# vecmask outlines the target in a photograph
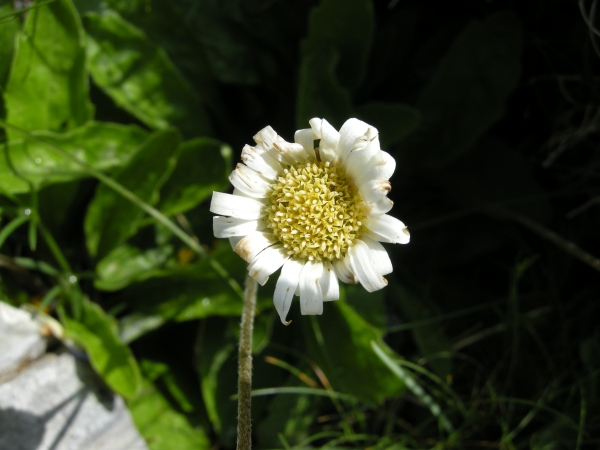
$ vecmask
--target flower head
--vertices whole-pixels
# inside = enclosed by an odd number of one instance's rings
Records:
[[[232,194],[214,192],[210,209],[215,215],[213,225],[215,237],[229,238],[234,251],[249,263],[249,274],[263,286],[271,274],[281,268],[274,295],[274,304],[284,324],[293,296],[300,295],[301,314],[322,314],[324,301],[337,300],[339,296],[338,279],[351,284],[361,283],[369,293],[382,288],[388,283],[384,276],[392,272],[391,260],[381,243],[409,243],[409,232],[402,222],[386,214],[394,203],[386,197],[391,189],[389,180],[395,168],[395,160],[380,148],[377,129],[357,119],[348,119],[338,133],[325,119],[315,118],[309,121],[311,128],[298,130],[293,143],[286,142],[270,127],[263,128],[254,138],[256,146],[245,146],[242,152],[242,161],[228,177],[235,188]]]

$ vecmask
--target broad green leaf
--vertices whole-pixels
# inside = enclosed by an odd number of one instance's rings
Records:
[[[420,114],[414,109],[408,106],[400,104],[373,102],[357,108],[356,117],[378,128],[381,146],[386,147],[401,140],[412,132],[418,125],[420,121]]]
[[[8,77],[13,57],[16,36],[19,29],[19,22],[16,20],[11,20],[6,22],[0,23],[0,118],[5,118],[5,112],[3,94],[5,87]],[[14,12],[12,6],[9,1],[2,0],[0,3],[0,17],[5,16]],[[0,136],[4,134],[4,130],[0,130]]]
[[[144,380],[143,389],[138,397],[128,403],[134,422],[151,450],[207,450],[211,448],[210,441],[203,429],[191,425],[186,416],[174,409],[169,402],[151,382]]]
[[[145,251],[129,245],[122,245],[111,252],[98,263],[96,267],[96,271],[97,277],[94,281],[94,286],[98,289],[106,291],[116,291],[126,286],[135,281],[142,281],[151,277],[157,274],[157,270],[173,255],[174,251],[172,246],[166,245],[149,249]]]
[[[95,257],[102,258],[136,232],[139,223],[139,219],[144,215],[142,209],[112,189],[104,185],[99,185],[94,198],[89,206],[84,225],[88,250]],[[144,142],[128,165],[115,176],[115,180],[135,194],[143,201],[153,205],[157,202],[160,188],[174,168],[180,139],[179,135],[175,130],[171,129],[155,133]]]
[[[29,130],[68,131],[92,119],[93,109],[88,97],[88,85],[85,62],[84,36],[79,18],[70,0],[57,0],[31,10],[27,18],[24,30],[18,37],[13,64],[5,94],[5,105],[7,112],[7,120],[10,124]],[[21,138],[16,132],[8,130],[9,139]]]
[[[517,84],[520,74],[520,66],[522,33],[519,21],[512,12],[500,12],[481,20],[471,22],[455,40],[429,84],[423,90],[417,103],[417,108],[424,118],[418,131],[403,143],[403,151],[412,164],[423,167],[439,167],[471,149],[484,132],[504,114],[507,98]]]
[[[76,157],[82,162],[98,170],[109,171],[127,164],[133,156],[138,147],[148,135],[138,127],[99,122],[89,122],[81,127],[62,134],[40,131],[32,132],[33,135],[43,141],[53,145]],[[50,147],[36,140],[28,140],[20,138],[0,146],[0,190],[12,193],[24,193],[29,191],[29,185],[25,179],[40,188],[47,184],[69,181],[89,176],[80,165],[65,158]]]
[[[326,320],[321,320],[317,317],[302,321],[303,332],[306,340],[309,357],[314,360],[325,373],[335,391],[351,394],[370,404],[376,404],[385,398],[397,395],[403,391],[403,385],[372,351],[371,341],[381,342],[380,346],[386,346],[382,341],[382,332],[367,322],[343,299],[326,305]]]
[[[182,144],[174,171],[161,189],[160,198],[157,208],[166,215],[172,215],[184,212],[196,206],[210,196],[213,191],[222,191],[227,189],[229,185],[228,177],[231,166],[231,156],[232,152],[230,147],[218,141],[206,138],[197,138]]]
[[[92,366],[95,370],[114,391],[128,398],[135,397],[140,388],[141,378],[138,366],[129,348],[122,343],[118,336],[117,331],[116,321],[105,313],[100,306],[85,298],[82,303],[82,315],[79,321],[63,314],[62,321],[65,326],[67,335],[71,337],[86,350]]]
[[[151,278],[133,283],[115,295],[113,299],[116,303],[123,302],[139,313],[149,316],[159,316],[167,320],[190,320],[212,316],[240,316],[242,307],[242,300],[231,290],[227,287],[226,283],[210,266],[207,260],[202,260],[194,264],[184,267],[167,270],[153,274]]]
[[[163,129],[173,126],[178,126],[184,135],[190,137],[210,134],[210,125],[202,103],[185,79],[174,66],[164,51],[149,41],[143,32],[112,11],[106,11],[100,14],[90,12],[84,16],[84,25],[88,35],[87,44],[90,71],[95,83],[109,95],[120,106],[149,126],[156,129]]]
[[[310,119],[314,117],[320,117],[325,118],[336,127],[340,127],[351,115],[351,102],[349,92],[338,84],[335,73],[335,69],[339,60],[339,54],[332,47],[316,52],[311,52],[303,57],[300,70],[296,116],[297,126],[301,128],[306,128]]]
[[[335,49],[340,57],[335,73],[341,85],[353,91],[359,85],[363,78],[372,40],[374,21],[373,6],[371,0],[322,0],[319,6],[312,10],[309,18],[308,37],[302,43],[303,55],[318,54],[328,48]]]

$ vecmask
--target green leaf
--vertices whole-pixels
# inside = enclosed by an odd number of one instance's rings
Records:
[[[86,350],[93,368],[115,392],[128,398],[135,397],[140,388],[141,378],[138,366],[129,348],[122,343],[117,333],[116,321],[105,313],[100,306],[84,298],[82,304],[82,316],[78,321],[63,314],[62,321],[65,326],[67,335],[71,337]]]
[[[164,51],[149,41],[143,32],[112,11],[106,11],[100,14],[89,13],[84,16],[84,24],[88,34],[87,49],[91,74],[95,83],[109,95],[120,106],[149,126],[156,129],[165,129],[172,125],[179,127],[186,137],[210,135],[210,125],[202,103],[185,79],[174,66]]]
[[[156,208],[166,215],[172,215],[184,212],[196,206],[210,196],[213,191],[225,191],[229,185],[228,177],[231,166],[231,158],[232,152],[230,147],[216,140],[205,138],[199,138],[183,143],[181,146],[176,166],[172,174],[161,189],[160,201]]]
[[[130,160],[139,146],[148,135],[138,127],[99,122],[88,122],[83,126],[69,132],[61,134],[41,131],[31,133],[37,138],[62,149],[76,157],[82,162],[98,170],[107,171],[126,165]],[[47,145],[33,140],[19,139],[0,145],[0,190],[12,193],[24,193],[29,191],[29,185],[23,178],[40,188],[47,184],[69,181],[89,176],[80,165],[64,158]]]
[[[382,332],[368,323],[342,298],[326,306],[326,321],[322,321],[315,317],[303,319],[302,324],[309,354],[325,373],[334,390],[343,393],[349,393],[370,404],[376,404],[385,398],[397,395],[403,390],[404,386],[372,351],[371,344],[373,340],[385,345],[382,341]]]
[[[150,249],[145,251],[135,247],[127,245],[122,245],[111,252],[96,265],[96,272],[98,277],[94,281],[94,286],[98,289],[106,291],[115,291],[123,288],[135,281],[142,281],[156,275],[158,270],[168,259],[173,254],[174,250],[172,246],[166,245]]]
[[[339,127],[352,115],[351,102],[349,92],[344,88],[340,86],[336,79],[335,69],[339,60],[339,54],[332,47],[316,52],[310,53],[303,57],[300,69],[300,74],[296,115],[297,126],[301,128],[307,127],[308,121],[314,117],[326,118],[333,126]]]
[[[134,422],[151,450],[198,450],[210,448],[210,442],[203,429],[191,425],[186,416],[173,409],[169,402],[156,388],[153,384],[145,380],[143,389],[139,396],[128,403]]]
[[[67,131],[81,125],[92,118],[93,108],[89,99],[87,76],[85,68],[85,59],[84,36],[78,15],[70,0],[58,0],[33,9],[29,12],[24,31],[18,36],[12,69],[5,93],[7,120],[10,124],[29,130]],[[9,139],[21,137],[15,131],[8,130]]]
[[[355,89],[363,79],[373,36],[374,18],[373,6],[370,0],[322,0],[320,5],[312,10],[309,18],[308,37],[302,44],[303,55],[318,54],[324,49],[331,48],[336,50],[339,56],[339,63],[336,69],[336,73],[341,85],[351,90]]]
[[[8,77],[13,57],[16,36],[19,29],[19,22],[15,20],[12,20],[0,23],[0,94],[3,93]],[[0,18],[14,12],[12,5],[10,3],[4,4],[4,0],[0,4]],[[5,112],[3,96],[0,95],[0,118],[5,118]],[[0,134],[5,133],[2,130]]]
[[[474,21],[467,26],[455,40],[449,51],[442,60],[434,77],[421,93],[417,106],[423,117],[423,121],[418,131],[405,141],[402,147],[407,158],[414,166],[439,167],[471,149],[484,132],[504,114],[507,97],[519,81],[522,33],[519,21],[512,12],[501,12],[492,15],[483,20]]]
[[[136,311],[147,316],[159,316],[167,320],[190,320],[212,316],[240,316],[242,307],[242,301],[234,292],[225,287],[225,282],[210,266],[207,260],[202,260],[192,265],[155,273],[151,278],[131,284],[113,297],[114,301],[127,304]]]
[[[139,219],[143,216],[143,212],[139,206],[135,205],[115,191],[104,185],[99,185],[94,198],[90,203],[84,224],[87,246],[91,254],[100,259],[135,233],[139,224]],[[179,133],[172,129],[155,133],[144,142],[128,165],[115,176],[115,180],[135,194],[143,201],[153,205],[157,202],[159,190],[175,166],[177,151],[180,141]]]
[[[358,107],[356,117],[376,127],[379,131],[379,135],[382,147],[386,147],[401,140],[414,131],[420,122],[421,118],[419,113],[414,109],[406,105],[400,104],[374,102]]]

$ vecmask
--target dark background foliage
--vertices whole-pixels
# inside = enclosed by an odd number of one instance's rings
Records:
[[[386,289],[369,295],[362,287],[345,286],[340,301],[327,304],[321,317],[302,317],[294,302],[291,327],[282,327],[272,306],[273,279],[260,292],[255,337],[254,387],[264,394],[253,398],[255,448],[488,448],[581,449],[598,447],[600,421],[598,395],[600,367],[600,259],[600,159],[600,32],[596,28],[597,1],[271,0],[60,0],[31,3],[0,0],[0,119],[8,124],[0,136],[0,277],[2,300],[15,304],[34,303],[60,319],[68,334],[87,350],[92,365],[113,389],[127,397],[136,423],[152,449],[233,448],[235,443],[236,342],[245,266],[226,243],[214,240],[208,203],[212,190],[228,190],[227,175],[256,131],[269,124],[287,140],[312,117],[324,117],[337,128],[349,117],[361,118],[379,129],[382,146],[396,158],[391,211],[411,229],[411,244],[387,247],[395,267]],[[182,242],[166,224],[139,208],[143,201],[177,223],[194,241]],[[97,179],[107,175],[138,196],[134,203]]]

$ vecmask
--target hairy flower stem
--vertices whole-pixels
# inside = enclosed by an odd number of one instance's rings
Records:
[[[252,377],[252,339],[253,327],[256,305],[257,288],[258,288],[257,282],[249,276],[247,276],[244,294],[244,303],[242,313],[240,329],[238,377],[238,416],[237,439],[237,450],[250,450],[252,446],[251,439],[251,399]]]

